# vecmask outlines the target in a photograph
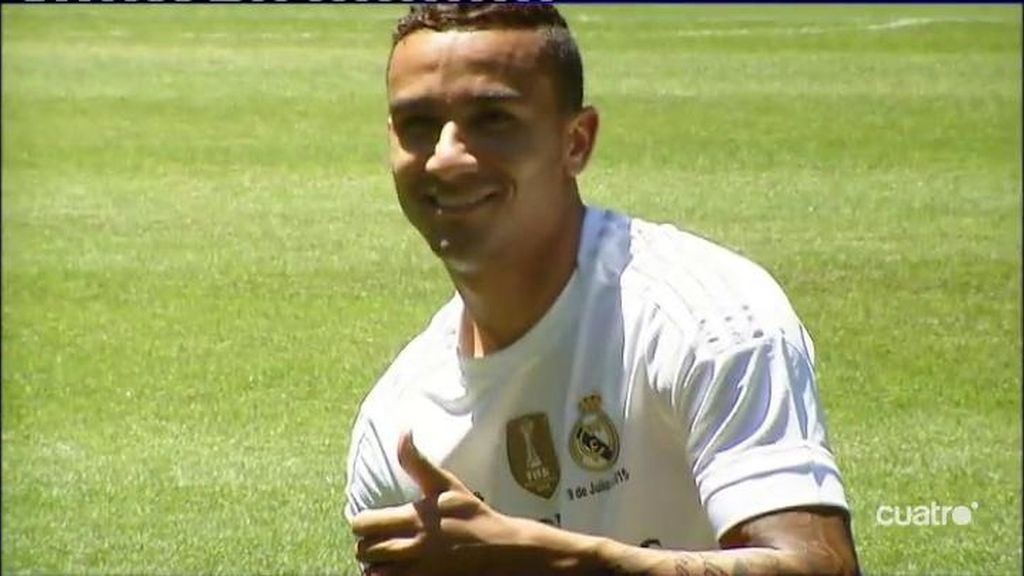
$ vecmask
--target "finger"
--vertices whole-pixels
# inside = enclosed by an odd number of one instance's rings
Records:
[[[364,569],[363,576],[408,576],[408,570],[403,565],[395,564],[375,564]]]
[[[353,534],[357,537],[407,536],[422,531],[423,525],[420,516],[413,504],[407,504],[401,506],[368,510],[359,513],[351,520],[350,527]]]
[[[455,489],[465,489],[461,482],[452,474],[434,465],[422,455],[414,444],[412,432],[407,430],[399,439],[398,454],[399,463],[406,472],[417,484],[426,496],[437,495],[445,491]]]
[[[406,561],[416,559],[422,550],[422,536],[415,536],[402,538],[362,539],[357,542],[356,549],[356,559],[363,563],[380,563]]]

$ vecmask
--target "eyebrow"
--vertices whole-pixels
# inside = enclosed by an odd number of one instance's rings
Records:
[[[523,101],[524,96],[520,92],[509,89],[492,89],[472,93],[458,100],[467,103],[478,104],[487,103],[502,103]],[[432,107],[438,100],[434,98],[425,96],[398,98],[390,102],[389,109],[393,114]]]

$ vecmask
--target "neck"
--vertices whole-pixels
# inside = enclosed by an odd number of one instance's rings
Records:
[[[571,208],[563,225],[553,232],[550,237],[534,243],[534,250],[524,250],[502,259],[489,262],[487,266],[470,272],[461,272],[449,268],[449,274],[465,305],[465,311],[462,322],[460,346],[464,354],[479,357],[506,347],[527,333],[547,312],[561,293],[574,272],[585,210],[581,202]]]

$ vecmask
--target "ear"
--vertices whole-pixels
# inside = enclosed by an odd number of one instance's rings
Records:
[[[599,115],[596,109],[588,105],[578,112],[569,123],[567,127],[568,134],[565,157],[565,163],[567,174],[571,177],[577,177],[585,168],[594,149],[599,126]]]

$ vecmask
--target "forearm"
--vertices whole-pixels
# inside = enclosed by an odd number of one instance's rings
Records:
[[[612,576],[626,575],[665,576],[712,575],[716,576],[737,575],[812,575],[847,574],[852,572],[850,568],[845,568],[827,556],[772,548],[745,548],[729,550],[696,552],[646,549],[629,546],[613,541],[607,541],[600,549],[597,560],[604,570],[593,574]]]
[[[692,552],[688,551],[645,549],[602,538],[573,533],[542,525],[528,527],[529,553],[523,554],[520,559],[529,563],[529,573],[546,576],[662,576],[711,575],[722,576],[735,574],[780,575],[815,575],[856,573],[856,567],[845,565],[830,555],[811,548],[804,550],[780,550],[772,548],[744,548],[729,550]],[[543,566],[535,565],[538,558]],[[528,566],[517,562],[523,569]]]

